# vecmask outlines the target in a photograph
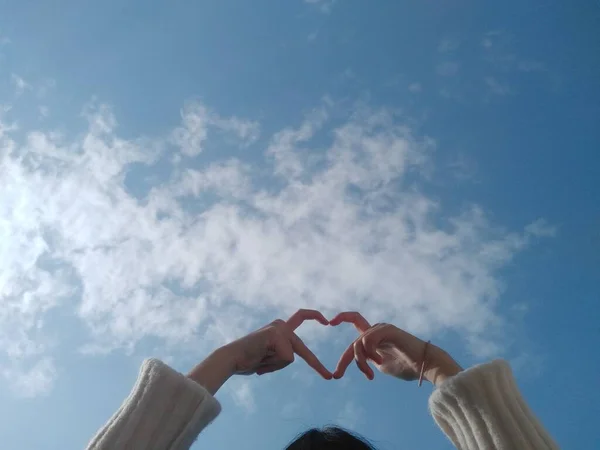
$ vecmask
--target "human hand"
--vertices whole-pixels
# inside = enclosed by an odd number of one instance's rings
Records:
[[[369,322],[358,312],[342,312],[330,321],[330,325],[335,326],[345,322],[352,323],[361,334],[348,348],[342,355],[335,370],[333,375],[335,379],[341,378],[354,358],[358,367],[370,381],[374,378],[374,372],[366,361],[371,360],[380,372],[405,380],[410,381],[418,379],[420,374],[422,361],[427,343],[409,333],[390,324],[383,323],[370,326]],[[435,345],[429,344],[423,378],[438,386],[447,378],[459,373],[462,369],[447,353]]]
[[[282,369],[292,363],[297,355],[302,358],[325,379],[332,379],[332,374],[294,332],[305,320],[316,320],[325,326],[330,323],[319,311],[300,309],[286,321],[278,319],[262,328],[251,333],[218,349],[197,366],[189,373],[188,377],[205,387],[211,394],[215,394],[220,387],[234,374],[245,375],[256,374],[260,375]]]
[[[242,375],[249,375],[255,373],[259,375],[280,370],[293,362],[295,353],[303,359],[325,379],[332,379],[332,374],[294,332],[305,320],[316,320],[326,326],[330,322],[319,312],[315,310],[300,309],[286,321],[279,319],[260,329],[226,346],[235,356],[235,364],[234,373]]]

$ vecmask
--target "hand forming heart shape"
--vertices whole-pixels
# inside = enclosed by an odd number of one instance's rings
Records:
[[[302,358],[325,379],[332,379],[332,374],[294,332],[306,320],[316,320],[325,326],[330,323],[319,311],[301,309],[285,321],[279,319],[252,333],[225,346],[227,353],[234,355],[234,373],[245,375],[256,374],[261,375],[282,369],[293,362],[295,354]]]
[[[360,334],[358,338],[348,347],[341,357],[334,373],[334,378],[340,379],[354,358],[358,367],[370,381],[374,378],[374,372],[366,361],[371,360],[380,372],[410,381],[418,378],[422,368],[424,357],[424,352],[427,348],[428,344],[416,337],[390,324],[380,323],[371,326],[367,320],[358,312],[342,312],[330,321],[330,325],[335,326],[345,322],[352,323]]]
[[[318,310],[300,309],[286,321],[278,320],[231,344],[242,349],[236,361],[235,373],[247,375],[255,373],[260,375],[282,369],[294,361],[294,353],[302,358],[325,379],[341,378],[353,359],[368,379],[374,379],[374,373],[368,363],[370,359],[381,372],[407,380],[412,380],[418,377],[425,342],[389,324],[377,324],[373,326],[358,312],[342,312],[329,321]],[[338,326],[342,323],[352,323],[360,334],[341,356],[335,371],[332,374],[294,332],[307,320],[315,320],[324,325]]]
[[[358,312],[341,312],[329,322],[319,311],[302,309],[293,314],[285,324],[293,333],[305,320],[315,320],[324,325],[338,326],[342,323],[352,323],[360,334],[358,338],[352,342],[342,355],[333,374],[334,379],[342,378],[347,368],[354,358],[358,367],[370,381],[374,378],[374,372],[367,362],[371,360],[381,372],[406,380],[414,380],[418,378],[420,371],[420,365],[426,343],[412,335],[389,324],[377,324],[373,326]],[[313,353],[298,338],[295,346],[301,350],[295,352],[305,359],[310,366],[323,376],[328,379],[330,373]],[[258,369],[257,374],[267,373],[262,369]],[[270,366],[267,361],[263,365]]]
[[[319,311],[300,309],[286,321],[278,319],[266,326],[220,348],[193,369],[188,376],[209,389],[213,393],[233,374],[249,375],[254,374],[261,375],[279,370],[292,363],[297,355],[302,358],[325,379],[340,379],[353,359],[368,379],[374,379],[374,372],[367,363],[370,359],[381,372],[406,380],[415,380],[419,374],[436,385],[463,369],[443,350],[420,339],[390,324],[380,323],[373,326],[358,312],[342,312],[329,322]],[[324,325],[336,326],[345,322],[353,324],[361,334],[347,349],[342,355],[333,374],[329,371],[296,334],[295,330],[306,320],[315,320]]]

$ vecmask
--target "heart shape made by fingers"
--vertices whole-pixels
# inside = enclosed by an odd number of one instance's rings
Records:
[[[300,309],[287,320],[286,325],[293,334],[306,320],[314,320],[323,325],[329,325],[336,326],[345,322],[353,324],[361,335],[372,327],[367,321],[359,312],[344,312],[339,314],[329,322],[322,313],[316,310],[304,309]],[[335,372],[331,373],[326,369],[318,358],[303,344],[304,349],[303,353],[297,353],[314,369],[325,378],[329,378],[340,379],[349,365],[355,358],[360,369],[370,380],[374,376],[373,372],[366,362],[366,357],[357,357],[361,355],[355,355],[354,340],[342,355],[337,365]],[[369,355],[376,363],[382,360],[376,352],[374,355]]]
[[[309,349],[295,333],[295,332],[306,320],[314,320],[325,326],[329,325],[330,323],[320,311],[308,309],[300,309],[290,317],[286,322],[286,326],[293,335],[296,341],[295,352],[306,361],[309,366],[311,367],[326,379],[332,379],[333,375],[322,363],[318,357]]]
[[[332,326],[337,326],[343,323],[352,323],[360,335],[353,341],[342,354],[338,362],[335,370],[333,374],[334,379],[338,379],[342,378],[346,370],[353,360],[355,360],[359,369],[370,379],[374,379],[374,372],[367,363],[368,357],[377,363],[381,363],[381,356],[373,351],[374,355],[366,355],[363,346],[357,345],[359,338],[371,328],[370,323],[359,313],[355,311],[351,312],[343,312],[336,315],[329,323]]]
[[[428,345],[416,337],[392,325],[383,323],[372,325],[358,312],[343,312],[336,315],[331,321],[327,320],[320,311],[308,309],[300,309],[286,321],[277,320],[273,323],[285,328],[285,334],[289,335],[293,352],[302,358],[325,379],[338,379],[342,378],[351,362],[355,360],[359,369],[371,381],[374,377],[374,372],[368,362],[371,361],[382,372],[406,380],[416,379],[423,370],[418,368],[423,364],[425,355],[419,356]],[[314,320],[323,325],[337,326],[343,323],[352,323],[360,335],[346,348],[342,354],[333,373],[328,370],[319,359],[294,332],[307,320]],[[256,373],[261,374],[277,370],[293,361],[293,356],[288,360],[278,361],[273,352],[264,359]]]
[[[367,361],[372,361],[380,372],[408,381],[419,379],[419,383],[421,383],[424,372],[429,342],[425,342],[409,333],[387,323],[378,323],[371,326],[367,320],[358,312],[344,312],[339,314],[330,321],[330,325],[336,326],[342,323],[352,323],[359,333],[358,337],[344,352],[341,356],[333,376],[337,379],[341,378],[352,361],[355,360],[358,367],[370,381],[374,378],[374,373]]]

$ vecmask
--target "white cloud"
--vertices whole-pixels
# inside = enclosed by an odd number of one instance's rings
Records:
[[[232,380],[233,382],[228,385],[229,390],[235,403],[246,411],[251,412],[255,411],[256,407],[256,403],[252,389],[250,383],[247,379],[238,379]]]
[[[203,145],[208,137],[209,130],[212,128],[219,131],[228,133],[238,138],[241,143],[248,144],[253,142],[259,137],[259,126],[257,122],[242,119],[235,117],[223,118],[216,114],[200,103],[191,103],[186,106],[182,112],[182,125],[174,130],[172,138],[174,142],[180,149],[183,154],[190,157],[199,154],[203,149]]]
[[[468,181],[475,182],[479,180],[477,180],[478,170],[476,162],[474,160],[463,153],[459,153],[449,164],[449,168],[451,172],[457,180],[464,181]]]
[[[330,13],[333,7],[337,0],[304,0],[306,4],[307,3],[316,6],[321,12],[326,13]]]
[[[408,86],[408,90],[412,93],[420,93],[422,90],[422,86],[420,83],[416,82],[413,83],[412,83]]]
[[[489,66],[495,70],[503,72],[513,71],[519,60],[515,52],[514,45],[514,39],[512,34],[500,30],[487,32],[482,39],[483,55],[483,59]]]
[[[18,75],[13,73],[11,76],[11,81],[15,89],[15,94],[18,96],[22,95],[25,91],[31,90],[31,85],[21,77]]]
[[[443,53],[451,53],[459,49],[460,44],[459,40],[455,38],[446,37],[441,40],[438,46],[438,52]]]
[[[208,170],[200,170],[188,169],[183,171],[178,181],[173,184],[172,193],[179,197],[191,196],[196,198],[208,191],[215,191],[220,194],[225,196],[230,195],[234,197],[243,197],[250,187],[249,167],[243,164],[239,160],[233,159],[211,164]]]
[[[14,367],[2,369],[2,374],[5,379],[12,390],[17,396],[25,398],[30,398],[49,393],[57,376],[57,371],[53,361],[48,357],[42,357],[42,359],[35,361],[31,367]]]
[[[43,105],[38,107],[40,118],[47,118],[49,115],[49,109],[47,106]]]
[[[38,98],[45,98],[48,94],[50,92],[56,88],[56,80],[50,78],[46,78],[41,81],[42,82],[37,83],[36,90],[36,91]]]
[[[355,429],[360,423],[364,418],[365,412],[363,408],[355,404],[352,400],[345,401],[345,403],[336,420],[339,425],[345,428],[350,429]]]
[[[485,86],[489,94],[500,96],[505,96],[514,94],[515,92],[511,85],[507,82],[507,78],[513,80],[518,77],[522,77],[523,73],[543,75],[549,73],[546,65],[542,62],[522,56],[519,53],[515,38],[510,33],[500,30],[487,32],[481,42],[483,48],[482,55],[482,60],[485,64],[485,71],[491,75],[484,78]]]
[[[508,84],[499,80],[494,77],[489,76],[484,78],[484,81],[487,87],[489,92],[495,95],[504,96],[514,93]]]
[[[289,419],[297,419],[301,416],[304,409],[306,409],[306,403],[300,399],[294,401],[290,401],[283,406],[280,413],[282,418]]]
[[[303,158],[305,152],[297,145],[310,141],[318,130],[323,126],[328,117],[328,114],[325,108],[318,108],[311,112],[307,118],[298,129],[291,128],[286,128],[276,133],[273,137],[270,144],[267,149],[266,154],[273,158],[275,173],[283,177],[296,179],[301,176],[304,172],[310,168],[305,157]]]
[[[427,337],[446,331],[458,331],[475,354],[494,353],[502,346],[502,317],[497,311],[502,286],[496,272],[535,237],[545,234],[541,225],[532,225],[520,233],[508,233],[489,223],[481,208],[473,205],[457,216],[445,216],[442,204],[421,189],[434,141],[417,135],[387,110],[357,110],[342,123],[331,124],[327,107],[315,109],[298,127],[288,127],[272,135],[262,160],[251,166],[236,159],[216,160],[209,164],[185,169],[165,163],[175,141],[179,151],[189,157],[199,154],[214,129],[234,136],[241,147],[257,138],[259,124],[242,119],[221,117],[199,103],[185,107],[181,126],[164,138],[126,140],[117,136],[117,122],[108,107],[95,103],[86,108],[87,131],[67,136],[41,130],[21,130],[27,137],[18,142],[4,119],[0,120],[0,182],[3,187],[0,216],[0,339],[4,360],[0,367],[6,376],[24,367],[37,367],[32,376],[44,392],[51,383],[53,342],[61,340],[60,330],[51,333],[46,326],[50,311],[61,308],[89,331],[83,351],[133,350],[144,338],[155,338],[168,344],[220,343],[235,338],[268,316],[285,316],[300,306],[320,308],[328,315],[344,309],[360,309],[373,321],[389,320]],[[161,171],[165,176],[136,198],[126,187],[136,165]],[[235,393],[240,403],[253,404],[243,384]]]
[[[512,40],[512,36],[504,30],[492,30],[485,33],[481,41],[481,45],[486,49],[490,49],[493,47],[503,47],[509,44]]]
[[[516,93],[512,83],[527,73],[536,76],[549,76],[550,72],[543,63],[520,54],[516,40],[508,31],[496,30],[485,33],[477,38],[479,46],[476,57],[458,51],[462,45],[460,41],[455,38],[444,38],[438,43],[435,71],[438,76],[439,92],[441,96],[450,99],[456,100],[462,103],[469,103],[476,99],[487,103],[494,97],[512,95]],[[480,77],[479,73],[484,73],[485,77]],[[548,81],[552,83],[550,77]]]
[[[520,71],[525,72],[532,72],[545,71],[546,69],[546,65],[538,61],[530,60],[525,60],[523,61],[519,61],[517,65],[517,69]]]
[[[533,236],[538,237],[555,237],[558,231],[556,227],[549,224],[547,222],[545,219],[538,219],[525,227],[525,231]]]
[[[458,63],[454,61],[448,61],[437,64],[436,71],[438,75],[446,77],[455,76],[458,72],[460,67]]]

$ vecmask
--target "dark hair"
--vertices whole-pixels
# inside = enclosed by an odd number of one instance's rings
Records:
[[[322,429],[312,428],[301,434],[297,437],[286,448],[286,450],[376,450],[372,445],[362,438],[350,432],[338,427],[333,426],[329,426]]]

